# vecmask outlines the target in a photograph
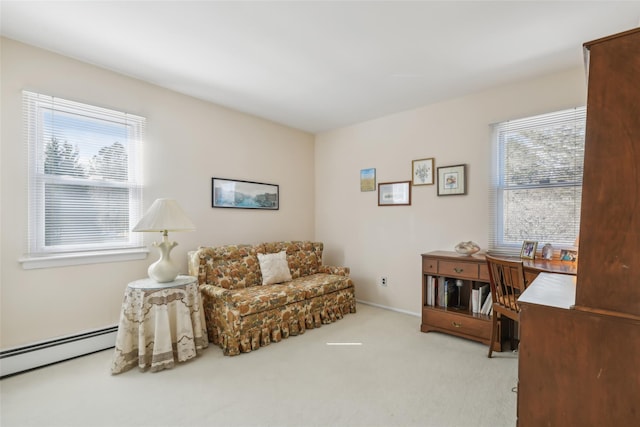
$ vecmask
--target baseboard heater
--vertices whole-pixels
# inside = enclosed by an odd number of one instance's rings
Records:
[[[85,355],[106,349],[114,347],[117,334],[117,326],[105,328],[45,341],[1,351],[0,356],[0,378]]]

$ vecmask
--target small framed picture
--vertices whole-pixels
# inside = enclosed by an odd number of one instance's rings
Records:
[[[463,164],[459,165],[440,167],[437,168],[438,174],[438,196],[459,195],[463,195],[467,194],[466,187],[466,165]]]
[[[361,192],[375,191],[376,187],[376,168],[369,168],[367,169],[362,169],[360,172],[360,186]]]
[[[524,259],[535,259],[535,256],[538,242],[536,241],[531,241],[525,240],[523,243],[521,251],[520,257]]]
[[[577,260],[578,252],[573,250],[568,250],[562,249],[560,252],[560,260],[563,261],[574,262]]]
[[[414,186],[423,185],[434,185],[434,158],[425,158],[427,159],[412,160],[412,183]]]
[[[400,182],[396,182],[378,183],[378,206],[388,206],[411,205],[411,181],[404,181]]]

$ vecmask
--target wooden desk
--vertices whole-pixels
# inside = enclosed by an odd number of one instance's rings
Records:
[[[522,294],[518,299],[519,304],[535,304],[564,309],[569,309],[575,304],[576,281],[576,277],[568,275],[545,273],[540,273],[537,278]]]
[[[461,255],[451,251],[433,251],[422,255],[422,317],[421,332],[438,331],[474,340],[489,345],[491,338],[491,317],[477,313],[472,312],[469,302],[472,289],[489,283],[489,274],[484,254],[478,254],[470,256]],[[452,279],[462,279],[462,286],[459,290],[461,306],[452,304],[447,307],[427,304],[427,287],[430,277],[441,276]],[[538,260],[524,260],[524,266],[526,283],[531,283],[539,274],[551,272],[570,276],[576,274],[576,264],[558,261]],[[496,341],[492,344],[494,351],[501,351],[502,333],[501,328]]]
[[[535,260],[523,260],[523,264],[525,273],[525,278],[528,284],[532,283],[541,272],[576,276],[577,272],[577,263],[557,260],[545,260],[537,259]]]

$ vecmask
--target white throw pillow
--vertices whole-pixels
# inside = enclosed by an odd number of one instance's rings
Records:
[[[266,285],[280,283],[287,281],[291,281],[292,277],[288,265],[286,257],[286,251],[280,251],[282,252],[270,254],[257,254],[263,279],[262,281],[262,285]]]

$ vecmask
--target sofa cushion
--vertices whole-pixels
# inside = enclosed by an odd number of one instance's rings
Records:
[[[331,293],[341,289],[345,289],[354,285],[349,277],[330,274],[318,273],[313,275],[297,278],[287,284],[291,287],[303,291],[306,299],[310,299],[322,295]]]
[[[323,244],[321,242],[299,241],[286,241],[282,242],[262,243],[257,249],[257,253],[273,253],[286,251],[290,272],[293,279],[317,273],[322,261]]]
[[[267,285],[280,283],[292,280],[292,278],[287,261],[286,251],[281,251],[281,252],[270,254],[264,254],[258,253],[257,255],[262,276],[262,285]]]
[[[208,283],[219,286],[226,289],[240,289],[260,285],[262,281],[259,264],[254,247],[247,245],[229,245],[209,249],[208,269],[206,279]]]
[[[305,289],[299,288],[292,288],[286,284],[275,284],[266,286],[257,286],[241,289],[230,290],[224,294],[223,298],[226,303],[236,308],[241,316],[260,312],[280,307],[285,305],[305,300]]]
[[[317,255],[313,252],[305,251],[298,251],[288,257],[289,267],[293,277],[302,277],[315,274],[318,270],[318,266],[319,264]]]

